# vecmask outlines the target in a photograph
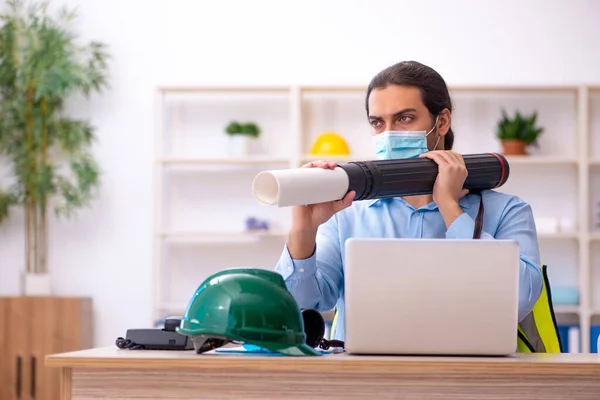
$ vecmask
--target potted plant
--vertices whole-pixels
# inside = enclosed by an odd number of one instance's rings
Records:
[[[250,122],[243,124],[241,124],[236,121],[231,121],[224,130],[229,135],[230,143],[230,156],[235,157],[242,157],[248,155],[251,140],[256,140],[260,135],[261,131],[257,124]]]
[[[536,127],[537,111],[528,116],[524,116],[517,110],[513,118],[509,118],[504,109],[502,111],[502,119],[497,123],[496,135],[501,142],[503,147],[503,154],[508,155],[527,155],[526,147],[531,145],[538,146],[538,137],[543,132],[543,128]]]
[[[63,7],[56,16],[49,15],[47,2],[35,3],[26,6],[20,1],[7,1],[8,8],[4,15],[0,15],[1,24],[0,29],[0,156],[7,161],[11,172],[11,185],[0,188],[0,220],[7,217],[13,207],[23,207],[25,228],[24,293],[28,295],[49,295],[51,290],[48,269],[48,221],[50,210],[54,210],[56,217],[71,218],[77,209],[90,203],[99,184],[99,168],[91,153],[91,146],[95,139],[94,129],[88,121],[70,118],[65,111],[65,102],[69,96],[80,93],[86,96],[106,86],[107,55],[103,44],[95,42],[84,45],[78,43],[77,36],[68,30],[68,24],[76,15]]]

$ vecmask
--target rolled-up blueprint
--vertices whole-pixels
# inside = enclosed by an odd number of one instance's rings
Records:
[[[282,207],[297,205],[320,203],[343,198],[348,191],[349,185],[349,177],[344,169],[338,167],[334,169],[312,168],[303,168],[263,171],[256,176],[253,182],[253,193],[256,200],[262,205],[275,205]]]
[[[311,168],[303,168],[263,171],[255,177],[252,187],[254,196],[258,203],[265,205],[276,205],[280,207],[314,204],[342,199],[350,191],[356,191],[354,201],[380,198],[430,194],[438,174],[438,167],[435,161],[425,158],[412,158],[410,159],[361,161],[339,164],[335,169]],[[462,187],[472,192],[500,187],[505,183],[509,175],[509,166],[507,161],[502,155],[495,153],[462,155],[469,175]]]

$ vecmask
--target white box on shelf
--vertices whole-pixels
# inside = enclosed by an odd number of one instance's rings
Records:
[[[577,224],[576,223],[573,219],[569,218],[561,218],[559,222],[559,228],[561,232],[566,233],[572,233],[576,232],[577,228]]]
[[[543,234],[553,234],[559,232],[559,224],[557,218],[545,217],[535,217],[535,223],[538,233]]]

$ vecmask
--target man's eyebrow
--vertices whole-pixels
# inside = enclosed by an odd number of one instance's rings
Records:
[[[413,108],[406,108],[404,109],[399,111],[392,115],[395,116],[399,116],[407,112],[416,112],[417,110]]]
[[[417,110],[413,108],[405,108],[393,114],[394,117],[396,117],[408,112],[416,112]],[[379,116],[371,115],[370,114],[368,118],[371,120],[382,120],[383,118]]]

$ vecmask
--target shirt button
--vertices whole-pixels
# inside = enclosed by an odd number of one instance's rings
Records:
[[[304,269],[302,268],[298,270],[300,271],[298,272],[304,272]]]

